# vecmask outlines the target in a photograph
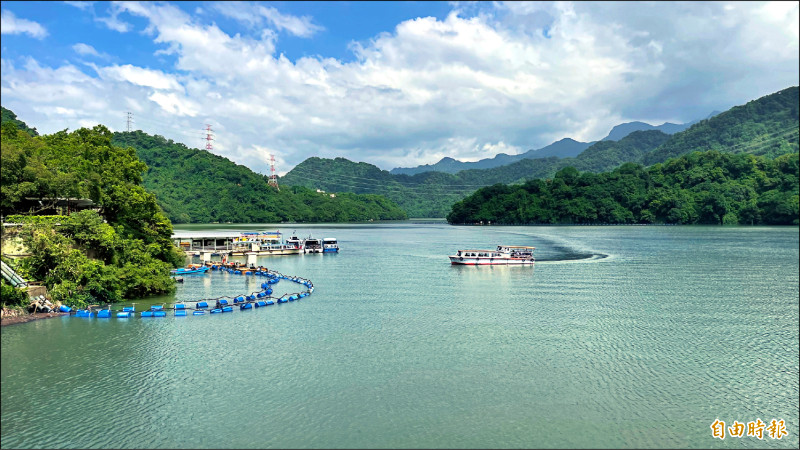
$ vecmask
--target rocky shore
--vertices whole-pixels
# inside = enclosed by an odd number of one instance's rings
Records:
[[[3,309],[2,316],[0,319],[0,326],[4,326],[28,322],[36,320],[62,316],[67,315],[70,313],[52,312],[43,313],[45,312],[29,313],[21,311]]]

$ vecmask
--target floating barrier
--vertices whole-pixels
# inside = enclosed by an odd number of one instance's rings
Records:
[[[219,266],[211,266],[212,270],[225,271],[229,273],[262,276],[267,278],[266,282],[261,283],[261,291],[238,296],[233,299],[233,305],[239,304],[240,311],[294,301],[310,295],[313,291],[313,284],[308,280],[296,276],[292,277],[275,272],[256,270],[236,270]],[[215,299],[206,299],[195,302],[195,309],[191,315],[204,315],[207,309],[210,314],[233,312],[233,307],[227,298],[220,297]],[[167,308],[163,305],[153,305],[147,310],[139,313],[139,317],[166,317],[166,309],[173,309],[175,316],[184,317],[188,315],[187,304],[176,302],[172,308]],[[271,286],[283,279],[288,280],[305,286],[307,290],[303,292],[289,294],[285,293],[279,298],[271,297],[273,290]],[[98,318],[112,318],[112,311],[116,312],[115,317],[120,318],[136,317],[135,306],[127,306],[119,310],[103,309],[96,312]],[[76,317],[93,317],[94,313],[90,309],[82,310],[77,310],[62,304],[59,311],[74,313]],[[216,301],[216,307],[210,310],[209,301]]]

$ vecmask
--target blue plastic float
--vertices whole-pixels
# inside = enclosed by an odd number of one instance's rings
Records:
[[[311,282],[300,277],[288,277],[278,273],[274,273],[258,271],[245,271],[245,274],[249,274],[267,277],[267,281],[261,284],[262,291],[235,297],[232,303],[239,304],[241,310],[249,309],[289,302],[303,298],[313,293],[314,288]],[[273,292],[271,286],[282,279],[289,280],[307,287],[307,291],[290,295],[286,294],[281,298],[275,299],[267,298],[263,300],[256,300],[270,296]],[[163,305],[152,305],[149,310],[140,313],[140,317],[166,317],[166,312]],[[208,311],[213,314],[217,313],[232,312],[233,308],[226,299],[215,299],[218,307]],[[204,315],[209,305],[207,300],[196,301],[192,315]],[[135,306],[123,307],[121,311],[116,312],[115,316],[119,318],[135,317]],[[175,316],[187,316],[187,305],[183,303],[174,303]],[[97,311],[97,318],[108,318],[113,316],[111,308]],[[75,310],[76,317],[93,317],[94,313],[88,310]],[[230,273],[241,274],[242,271],[222,267],[212,266],[214,270],[224,270]],[[72,308],[62,304],[58,310],[65,312],[73,312]]]

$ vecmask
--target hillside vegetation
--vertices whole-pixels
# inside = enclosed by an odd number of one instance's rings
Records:
[[[470,194],[479,188],[496,184],[519,184],[536,178],[545,179],[552,177],[561,169],[572,167],[581,171],[597,173],[609,171],[626,162],[650,165],[698,150],[714,150],[724,153],[746,153],[771,157],[798,152],[798,128],[800,121],[798,114],[799,92],[795,86],[750,102],[696,123],[686,130],[670,135],[657,130],[636,131],[617,141],[603,141],[595,143],[574,158],[559,158],[555,157],[527,159],[495,168],[463,170],[455,174],[436,172],[426,172],[413,175],[395,175],[366,163],[356,163],[342,158],[330,159],[310,158],[300,164],[282,178],[282,183],[322,189],[331,192],[347,192],[383,194],[394,201],[412,217],[444,217],[450,211],[448,206]]]
[[[140,131],[114,133],[113,140],[115,145],[133,148],[149,169],[144,176],[143,185],[153,193],[172,222],[177,223],[205,223],[218,222],[251,223],[306,222],[339,222],[406,219],[406,213],[394,203],[379,195],[359,195],[351,193],[323,194],[304,187],[280,186],[279,191],[268,185],[268,177],[254,172],[246,167],[204,150],[192,149],[161,136],[153,136]]]
[[[636,163],[627,163],[612,171],[598,174],[579,171],[572,167],[561,169],[549,180],[532,180],[517,186],[497,185],[481,189],[454,205],[447,219],[449,223],[556,224],[650,223],[683,224],[742,224],[797,225],[799,210],[799,153],[785,154],[773,160],[764,156],[724,153],[712,150],[684,155],[646,168]]]
[[[174,291],[174,283],[169,276],[169,270],[184,261],[184,255],[171,243],[172,225],[157,203],[154,195],[142,187],[142,174],[147,168],[132,150],[111,145],[111,131],[100,125],[90,129],[82,128],[70,133],[65,131],[43,136],[31,136],[27,131],[19,130],[14,122],[9,121],[1,125],[0,140],[2,147],[2,198],[0,206],[3,215],[25,224],[19,233],[30,256],[11,262],[26,279],[42,281],[54,300],[81,306],[97,302],[111,302],[133,297]],[[87,210],[65,216],[48,217],[35,215],[59,198],[89,198],[98,206],[99,211]],[[31,210],[27,199],[33,199],[37,209]]]

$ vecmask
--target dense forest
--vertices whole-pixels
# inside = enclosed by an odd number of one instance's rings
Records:
[[[171,241],[172,225],[157,203],[155,196],[142,186],[142,175],[147,167],[132,150],[111,145],[111,131],[100,125],[90,129],[82,128],[70,133],[65,131],[43,136],[31,136],[27,130],[20,130],[13,121],[2,123],[0,134],[2,154],[0,211],[8,219],[25,224],[17,231],[30,255],[19,260],[5,260],[27,279],[43,281],[54,301],[68,301],[77,306],[98,302],[112,302],[127,298],[174,291],[174,283],[169,276],[169,270],[184,262],[184,256]],[[35,216],[37,212],[52,208],[57,198],[86,198],[94,202],[98,209],[75,212],[67,216]],[[25,298],[15,294],[13,289],[3,284],[3,304],[17,302]],[[26,199],[34,199],[38,209],[32,210]]]
[[[149,169],[144,175],[143,186],[156,195],[158,202],[173,223],[204,223],[221,222],[244,223],[311,222],[341,222],[407,219],[406,212],[381,195],[361,195],[350,193],[323,194],[302,186],[281,186],[279,191],[268,185],[268,177],[254,172],[246,167],[204,150],[192,149],[158,135],[152,136],[141,131],[113,133],[114,145],[133,148]]]
[[[555,157],[526,159],[500,167],[466,170],[453,174],[438,172],[426,172],[413,175],[395,175],[366,163],[355,163],[342,158],[331,159],[310,158],[298,165],[282,178],[282,183],[322,189],[331,192],[349,192],[382,194],[394,201],[412,217],[443,217],[450,211],[449,206],[481,187],[497,184],[520,184],[532,179],[553,177],[557,171],[571,166],[581,171],[599,173],[611,170],[626,162],[650,165],[694,151],[713,150],[729,153],[745,153],[773,157],[798,151],[798,136],[800,92],[796,86],[752,101],[696,123],[686,130],[670,135],[657,130],[637,131],[618,141],[601,141],[594,144],[574,158],[559,158]]]
[[[613,171],[602,173],[580,172],[572,166],[559,170],[552,179],[538,179],[514,186],[500,184],[482,189],[455,204],[447,219],[449,223],[546,224],[743,224],[797,225],[799,213],[799,153],[786,154],[774,159],[743,153],[735,154],[712,151],[695,152],[647,167],[634,163],[626,163]]]
[[[37,128],[30,128],[25,122],[18,120],[16,114],[10,110],[4,107],[0,106],[1,115],[1,119],[0,123],[4,123],[9,122],[13,123],[18,129],[26,132],[32,136],[38,136]]]

